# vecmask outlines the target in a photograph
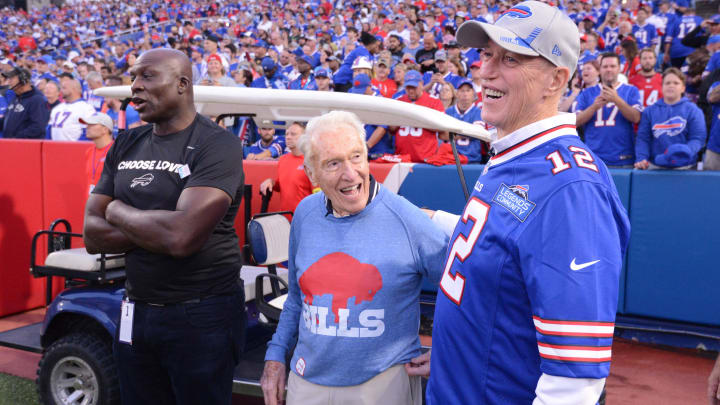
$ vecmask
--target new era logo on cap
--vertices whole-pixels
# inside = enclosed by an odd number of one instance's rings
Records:
[[[530,0],[517,4],[504,13],[492,24],[484,23],[477,21],[468,21],[462,24],[458,30],[456,36],[458,43],[463,46],[479,48],[485,48],[490,40],[509,51],[528,56],[541,56],[555,65],[569,68],[572,74],[576,69],[580,48],[579,34],[577,27],[570,18],[555,7],[535,0]]]

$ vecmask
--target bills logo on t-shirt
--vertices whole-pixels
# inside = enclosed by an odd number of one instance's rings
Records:
[[[296,363],[295,368],[296,372],[301,376],[305,375],[304,374],[305,368],[306,366],[304,358],[300,357]]]

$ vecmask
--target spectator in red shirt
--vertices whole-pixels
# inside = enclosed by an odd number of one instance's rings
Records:
[[[300,149],[298,148],[297,141],[304,131],[305,127],[303,123],[294,122],[287,128],[285,136],[286,147],[290,152],[283,155],[278,159],[277,175],[273,178],[269,178],[263,181],[260,186],[260,193],[264,195],[270,190],[280,192],[281,210],[293,212],[301,200],[307,196],[313,193],[313,187],[304,170],[304,158]]]
[[[645,48],[640,53],[640,70],[634,75],[629,78],[629,83],[638,88],[643,105],[643,109],[653,104],[658,100],[662,98],[662,75],[655,70],[657,59],[655,52],[652,48]]]
[[[88,181],[88,192],[91,193],[101,176],[103,169],[106,156],[113,143],[112,131],[114,126],[113,121],[108,115],[101,112],[97,112],[87,117],[83,117],[78,120],[80,124],[87,125],[86,134],[87,139],[94,143],[94,147],[86,151],[86,174]]]
[[[379,58],[375,65],[375,76],[372,80],[372,85],[378,89],[383,97],[390,98],[397,92],[397,85],[394,80],[390,79],[389,76],[391,64],[389,60],[383,58]]]
[[[430,129],[409,127],[400,127],[395,130],[391,127],[391,131],[395,133],[396,154],[405,154],[409,155],[412,162],[424,162],[428,157],[432,156],[437,152],[438,144],[438,132]],[[423,106],[444,112],[443,106],[439,99],[430,97],[430,95],[423,91],[422,82],[422,77],[418,71],[410,70],[405,75],[404,79],[405,95],[401,96],[398,100]]]

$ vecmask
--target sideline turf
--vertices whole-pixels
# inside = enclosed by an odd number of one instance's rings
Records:
[[[0,405],[39,405],[38,397],[34,381],[14,376],[8,374],[0,373]]]

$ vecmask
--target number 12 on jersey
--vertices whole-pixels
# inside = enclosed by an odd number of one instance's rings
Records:
[[[467,224],[469,218],[474,222],[466,238],[463,234],[459,234],[453,242],[448,257],[440,283],[440,287],[447,297],[452,300],[455,304],[460,305],[462,298],[465,285],[465,277],[457,270],[454,276],[450,274],[450,269],[456,258],[460,263],[464,262],[471,253],[481,233],[488,218],[490,207],[488,204],[473,196],[468,203],[466,208],[461,218],[462,223]]]

